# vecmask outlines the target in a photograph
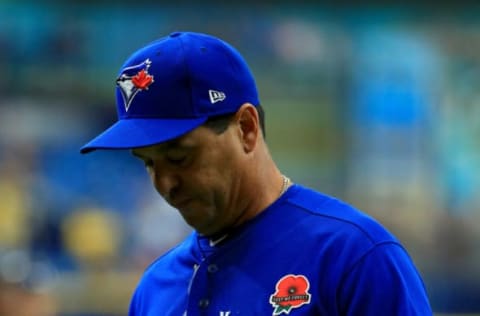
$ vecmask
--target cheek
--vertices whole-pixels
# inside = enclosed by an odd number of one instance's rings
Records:
[[[185,189],[189,188],[193,191],[200,195],[199,198],[204,199],[209,199],[211,203],[218,204],[224,204],[229,195],[230,190],[234,176],[232,172],[232,160],[228,157],[222,157],[217,160],[215,156],[211,156],[210,159],[205,159],[203,163],[199,165],[199,169],[190,173],[187,172],[184,176],[186,180]]]
[[[244,167],[242,163],[242,151],[241,146],[235,137],[229,133],[220,136],[208,146],[204,147],[195,159],[195,163],[185,170],[183,174],[184,188],[199,194],[204,194],[205,198],[212,199],[217,203],[228,200],[235,182]]]

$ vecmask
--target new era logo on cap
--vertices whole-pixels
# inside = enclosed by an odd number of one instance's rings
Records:
[[[226,96],[224,92],[213,90],[209,90],[209,95],[211,103],[213,104],[217,102],[225,100]]]

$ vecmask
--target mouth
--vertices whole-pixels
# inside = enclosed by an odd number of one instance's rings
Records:
[[[174,201],[171,201],[170,204],[175,208],[182,211],[185,211],[190,203],[191,203],[192,199],[188,198],[186,199]]]

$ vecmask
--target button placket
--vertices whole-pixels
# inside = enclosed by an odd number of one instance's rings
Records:
[[[207,298],[202,298],[204,299],[200,299],[198,303],[198,306],[203,309],[207,308],[209,306],[210,302]]]
[[[212,263],[208,265],[207,270],[210,274],[216,273],[219,269],[217,265],[213,263]]]
[[[204,313],[208,313],[208,311],[212,302],[210,297],[211,291],[211,284],[213,281],[213,276],[219,269],[217,264],[211,263],[209,259],[205,259],[194,267],[194,272],[191,279],[189,297],[188,315],[204,315]]]

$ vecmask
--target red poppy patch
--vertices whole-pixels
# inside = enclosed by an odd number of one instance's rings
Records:
[[[310,304],[311,294],[308,293],[310,285],[308,279],[303,275],[295,275],[289,274],[281,278],[276,285],[276,292],[270,296],[270,302],[275,309],[272,315],[279,315],[283,313],[289,314],[292,308],[298,308],[305,304]]]

